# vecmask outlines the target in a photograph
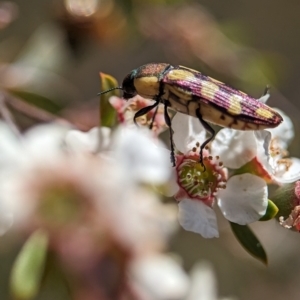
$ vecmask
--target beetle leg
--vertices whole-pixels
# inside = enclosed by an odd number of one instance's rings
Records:
[[[143,108],[136,112],[133,119],[136,126],[138,126],[136,119],[141,116],[142,116],[146,114],[154,108],[158,106],[159,102],[160,101],[156,101],[154,104]],[[150,125],[152,128],[151,124],[153,125],[153,120],[152,118],[152,122]]]
[[[175,149],[173,139],[173,133],[171,121],[170,117],[168,113],[168,106],[169,106],[167,102],[165,102],[164,109],[164,115],[165,121],[168,127],[169,127],[170,139],[170,143],[171,151],[170,155],[171,159],[171,164],[172,162],[174,168],[176,165],[175,153]]]
[[[212,135],[202,143],[200,147],[200,157],[199,161],[202,165],[204,167],[204,171],[206,170],[205,166],[203,162],[203,150],[208,143],[212,140],[214,139],[215,135],[215,131],[207,122],[203,120],[201,113],[200,114],[199,110],[196,110],[196,113],[197,117],[205,129],[207,131]]]
[[[150,131],[152,129],[155,119],[159,106],[157,105],[155,110],[150,124],[149,127]]]

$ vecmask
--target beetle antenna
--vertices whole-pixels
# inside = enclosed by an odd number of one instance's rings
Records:
[[[123,88],[121,87],[116,87],[109,89],[105,91],[99,93],[96,95],[101,95],[109,92],[114,90],[119,89],[123,90]]]

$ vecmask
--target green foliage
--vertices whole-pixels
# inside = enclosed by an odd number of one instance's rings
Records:
[[[262,221],[267,221],[273,219],[277,214],[279,210],[277,206],[270,200],[268,200],[268,205],[265,215],[259,220]]]
[[[62,103],[59,103],[59,101],[54,102],[54,101],[42,95],[30,92],[17,90],[19,91],[12,91],[11,93],[16,96],[23,100],[25,102],[54,114],[57,114],[63,107]]]
[[[33,299],[38,292],[40,286],[42,275],[43,275],[46,258],[48,242],[48,237],[46,233],[42,230],[38,230],[31,235],[22,248],[14,264],[11,275],[11,292],[14,298],[20,300],[26,300]]]
[[[255,258],[261,261],[262,263],[267,264],[267,256],[265,251],[263,247],[258,239],[250,228],[246,225],[241,225],[234,223],[230,222],[231,228],[235,236],[243,248],[251,255]]]
[[[286,219],[290,214],[294,207],[297,202],[297,199],[295,193],[295,183],[290,183],[292,184],[286,184],[280,187],[272,194],[272,198],[274,202],[277,206],[279,210],[280,214],[277,215],[277,217],[282,216]]]
[[[115,125],[116,121],[116,113],[115,109],[111,106],[109,102],[109,98],[114,95],[119,96],[120,96],[119,90],[113,90],[113,91],[103,94],[100,97],[100,114],[101,126],[109,127],[113,127]],[[101,72],[99,73],[100,77],[100,82],[101,92],[108,90],[115,87],[118,87],[118,83],[116,79],[110,75]]]

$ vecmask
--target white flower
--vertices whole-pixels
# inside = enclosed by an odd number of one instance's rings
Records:
[[[255,158],[259,156],[263,160],[268,160],[268,146],[271,136],[269,132],[265,131],[240,131],[227,128],[224,128],[219,131],[214,139],[211,143],[211,154],[215,156],[220,156],[225,166],[231,169],[238,169],[244,165],[248,163]]]
[[[136,127],[133,121],[136,113],[142,109],[153,105],[153,100],[145,99],[138,95],[124,102],[124,99],[114,96],[110,97],[109,100],[110,104],[116,109],[119,122],[131,127]],[[155,108],[151,110],[145,114],[141,116],[136,119],[138,126],[140,126],[147,129],[151,127],[152,132],[157,136],[162,132],[167,129],[164,117],[164,109],[162,103]]]
[[[118,190],[122,193],[122,197],[118,195],[118,205],[119,215],[115,218],[124,222],[119,231],[132,232],[132,235],[138,240],[140,245],[147,248],[147,240],[152,241],[150,232],[153,230],[153,236],[163,237],[159,243],[163,244],[165,240],[174,229],[174,210],[172,207],[160,204],[155,197],[134,185],[138,183],[163,184],[169,179],[170,175],[169,161],[166,157],[166,153],[162,144],[158,139],[152,137],[148,130],[143,130],[135,128],[130,128],[122,126],[113,133],[107,128],[94,128],[85,133],[75,130],[70,131],[66,136],[66,147],[76,153],[93,154],[104,158],[117,165],[120,182],[117,182],[112,190]],[[101,143],[103,149],[97,149],[99,144],[97,142],[102,135],[103,140]],[[122,234],[124,239],[130,241],[128,235]],[[136,210],[140,213],[133,214],[131,210]],[[160,230],[160,235],[155,231]],[[114,182],[115,178],[110,178]],[[133,184],[134,188],[130,188]]]
[[[111,148],[102,155],[94,155],[95,146],[98,135],[95,129],[88,133],[81,133],[73,130],[69,131],[69,127],[56,124],[43,125],[34,127],[18,139],[4,123],[0,123],[0,152],[2,160],[0,164],[0,205],[2,216],[0,224],[4,226],[0,230],[4,232],[11,223],[12,215],[17,229],[21,224],[23,229],[42,226],[49,228],[55,227],[66,220],[85,225],[81,218],[86,214],[90,214],[89,223],[109,224],[116,229],[114,235],[132,247],[138,249],[152,248],[148,245],[155,245],[160,248],[174,229],[174,208],[161,204],[156,196],[148,189],[143,188],[139,183],[163,183],[168,179],[170,170],[168,164],[160,154],[160,148],[153,144],[153,141],[137,131],[127,130],[118,131],[106,145]],[[109,134],[104,138],[109,139]]]
[[[291,120],[281,111],[276,109],[283,116],[283,121],[277,128],[258,131],[238,131],[227,128],[221,129],[211,144],[211,151],[212,155],[220,156],[225,166],[232,169],[246,168],[247,165],[247,171],[264,178],[267,182],[282,183],[287,183],[295,181],[299,177],[300,163],[300,159],[286,157],[288,153],[286,149],[294,136],[293,126]]]
[[[214,275],[212,271],[212,267],[208,263],[204,262],[200,263],[194,266],[191,272],[191,277],[192,281],[191,288],[189,292],[189,297],[188,295],[187,300],[217,300],[217,290],[216,281]]]
[[[74,129],[66,133],[65,140],[68,150],[74,153],[81,153],[85,154],[90,153],[95,153],[100,150],[107,149],[111,139],[111,132],[110,128],[104,127],[98,128],[100,127],[95,127],[86,132],[84,132]]]
[[[139,299],[156,300],[179,300],[184,299],[188,292],[190,283],[188,276],[177,262],[169,256],[161,254],[159,254],[144,256],[134,261],[133,262],[130,269],[130,274],[132,278],[132,283],[133,287],[139,295]]]
[[[293,124],[290,118],[281,110],[276,108],[275,110],[280,113],[283,119],[283,121],[280,125],[276,127],[271,129],[266,130],[272,133],[272,139],[276,140],[277,141],[275,142],[280,144],[278,146],[282,149],[287,149],[294,137],[294,131]]]
[[[269,147],[270,151],[270,156],[269,163],[272,169],[272,173],[275,181],[280,184],[289,183],[296,181],[300,176],[300,159],[295,157],[288,157],[288,152],[287,150],[290,143],[294,137],[294,131],[293,124],[289,117],[285,113],[278,109],[275,109],[283,116],[283,122],[277,127],[273,129],[267,129],[271,132],[272,136]]]
[[[206,262],[198,263],[193,267],[189,277],[186,273],[185,273],[179,263],[170,256],[154,254],[142,257],[134,261],[131,265],[130,271],[131,279],[131,283],[139,299],[154,300],[219,300],[218,296],[216,280],[210,264]]]
[[[63,267],[84,283],[80,288],[89,290],[91,283],[98,282],[94,298],[99,299],[110,285],[112,292],[118,291],[121,295],[128,293],[128,271],[133,262],[159,253],[166,248],[166,243],[176,228],[176,206],[163,204],[147,183],[163,183],[169,176],[169,167],[160,156],[160,148],[154,145],[152,140],[133,130],[121,130],[114,134],[107,144],[109,150],[95,154],[93,146],[97,145],[98,134],[96,129],[87,134],[71,131],[71,136],[65,132],[70,128],[53,124],[35,127],[18,140],[4,123],[0,123],[0,140],[5,141],[1,146],[3,163],[0,169],[0,206],[1,210],[0,221],[0,233],[4,233],[14,220],[13,229],[19,233],[28,235],[38,229],[43,229],[49,239],[49,246],[59,259]],[[168,282],[168,287],[175,289],[179,282]],[[113,271],[113,275],[107,274],[107,266]],[[43,145],[47,145],[47,149],[43,149]],[[176,271],[176,267],[171,270]]]
[[[218,204],[224,216],[230,221],[238,224],[243,225],[256,221],[265,214],[268,201],[268,190],[265,181],[259,177],[248,173],[233,176],[228,180],[226,189],[220,190],[217,195]]]
[[[70,130],[70,126],[65,124],[51,123],[53,124],[40,125],[32,128],[19,137],[15,136],[6,123],[0,121],[0,134],[1,138],[0,145],[0,167],[10,167],[28,163],[33,160],[46,160],[55,156],[60,156],[64,137],[67,131]]]
[[[277,183],[282,184],[290,183],[294,182],[298,180],[300,176],[300,159],[295,157],[291,157],[293,158],[285,158],[277,160],[277,164],[276,164],[274,169],[275,169],[274,179]]]
[[[217,295],[217,285],[214,273],[211,265],[207,262],[202,262],[196,264],[192,269],[190,277],[191,281],[190,287],[188,295],[184,300],[216,300],[220,299]],[[228,300],[233,298],[226,298]],[[221,299],[225,300],[225,298]]]
[[[170,175],[169,162],[169,158],[164,150],[164,145],[157,139],[152,137],[150,133],[146,130],[135,128],[130,128],[122,126],[112,134],[108,128],[101,128],[101,133],[99,128],[94,128],[87,132],[83,132],[76,130],[70,131],[66,136],[66,144],[73,152],[82,153],[90,153],[94,154],[98,152],[102,155],[104,150],[106,150],[106,154],[112,159],[116,160],[123,169],[126,174],[124,178],[126,179],[130,178],[135,181],[157,184],[161,184],[167,181]],[[102,149],[98,149],[99,142],[98,141],[100,136],[104,137],[101,143]]]
[[[267,183],[259,177],[248,173],[232,176],[228,178],[227,171],[223,166],[232,168],[241,166],[253,158],[259,153],[264,152],[268,133],[261,132],[257,139],[252,132],[247,133],[247,138],[238,131],[231,131],[228,129],[222,129],[216,136],[214,141],[212,142],[210,151],[204,149],[204,162],[206,169],[205,173],[199,162],[199,147],[205,140],[205,130],[197,119],[178,114],[173,119],[174,135],[174,139],[176,146],[184,155],[177,155],[177,164],[176,168],[177,176],[177,189],[174,189],[175,198],[179,201],[179,220],[181,225],[187,230],[199,233],[206,238],[218,237],[218,231],[216,217],[215,213],[212,208],[216,200],[223,214],[229,221],[244,225],[259,220],[265,213],[268,201]],[[243,141],[238,141],[240,137]]]

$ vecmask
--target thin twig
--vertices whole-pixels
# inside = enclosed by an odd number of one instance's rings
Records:
[[[4,91],[2,91],[3,96],[3,100],[6,104],[7,105],[21,113],[36,120],[43,122],[51,122],[56,121],[70,124],[71,122],[59,116],[46,111],[43,109],[35,106],[26,102],[22,99],[18,97]],[[80,124],[76,124],[76,127],[80,130],[87,130],[88,128],[84,125]]]
[[[102,116],[101,101],[101,97],[100,95],[99,102],[99,117],[98,134],[98,140],[96,149],[96,153],[98,153],[102,150],[103,146],[103,134],[101,129],[102,127]]]
[[[21,136],[20,131],[17,125],[13,116],[9,110],[6,105],[5,96],[3,93],[0,93],[0,113],[7,124],[15,134],[17,136]]]
[[[7,105],[8,105],[20,112],[36,120],[47,122],[53,121],[61,118],[44,110],[26,102],[20,98],[11,94],[7,93],[5,93],[5,98]]]

